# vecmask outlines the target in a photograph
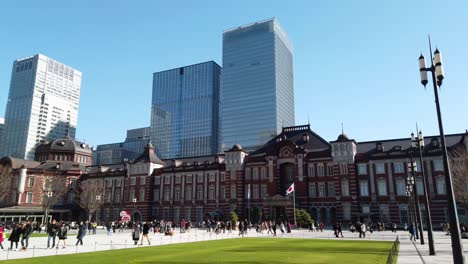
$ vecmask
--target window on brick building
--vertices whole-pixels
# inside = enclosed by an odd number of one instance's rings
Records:
[[[210,173],[209,175],[208,173],[209,181],[210,182],[215,182],[215,174],[214,173]]]
[[[232,184],[230,188],[231,188],[230,191],[230,198],[232,199],[236,199],[236,185]]]
[[[34,187],[35,182],[35,178],[34,176],[30,176],[28,179],[28,187]]]
[[[115,203],[120,203],[120,192],[115,192],[114,199]]]
[[[220,174],[220,181],[225,181],[226,180],[225,173],[223,172],[221,173]]]
[[[252,178],[254,180],[258,180],[259,178],[258,169],[256,166],[254,169],[253,167]]]
[[[267,184],[261,184],[261,198],[264,198],[268,196]]]
[[[308,186],[309,190],[309,196],[313,198],[317,197],[316,196],[316,184],[312,182],[309,182]]]
[[[133,200],[135,197],[135,190],[133,189],[131,189],[129,195],[129,201],[133,201]]]
[[[376,164],[376,174],[385,174],[385,165],[383,164]]]
[[[130,185],[133,185],[131,186],[136,185],[136,177],[131,177],[130,180]]]
[[[419,195],[423,195],[424,193],[424,189],[423,182],[421,177],[417,177],[416,180],[415,185],[416,183],[416,190],[418,194]]]
[[[328,185],[328,196],[330,197],[334,197],[336,195],[335,192],[335,183],[333,182],[329,182]]]
[[[26,203],[32,203],[33,199],[33,193],[31,192],[27,192],[26,195]]]
[[[225,186],[221,186],[220,189],[220,200],[225,200],[226,198],[226,193]]]
[[[445,179],[442,177],[437,177],[436,180],[436,186],[437,194],[441,195],[445,195],[446,194],[446,190]]]
[[[351,220],[351,205],[347,203],[345,204],[343,204],[343,220]]]
[[[386,196],[387,194],[387,188],[386,179],[382,178],[380,178],[377,180],[378,186],[377,185],[378,189],[378,195],[381,196]]]
[[[200,182],[198,183],[203,182],[203,179],[204,175],[202,174],[198,174],[197,177],[197,182]]]
[[[260,177],[262,180],[267,179],[267,172],[265,167],[261,167],[261,175]]]
[[[341,195],[344,196],[349,196],[349,182],[348,178],[343,178],[341,182]]]
[[[187,175],[186,178],[186,183],[192,183],[192,175]]]
[[[180,187],[176,187],[174,190],[174,200],[177,201],[181,200],[181,192]]]
[[[203,187],[202,185],[198,185],[197,188],[197,200],[203,200]]]
[[[180,175],[176,175],[175,178],[175,184],[180,184],[181,182],[181,176]]]
[[[327,172],[328,176],[333,176],[334,174],[334,168],[332,164],[328,164],[327,167]]]
[[[250,168],[246,168],[245,171],[245,178],[246,180],[250,180],[251,178]]]
[[[324,165],[322,164],[318,164],[317,166],[318,174],[317,172],[318,176],[322,176],[326,175],[324,173]]]
[[[394,163],[394,173],[404,173],[404,166],[402,162],[397,162],[399,163]]]
[[[340,173],[343,174],[348,174],[348,164],[344,163],[345,164],[340,164]]]
[[[315,171],[314,164],[308,164],[308,176],[312,177],[315,176]]]
[[[368,181],[366,180],[362,180],[359,182],[360,190],[360,195],[363,196],[369,196],[368,183]]]
[[[442,160],[435,160],[433,161],[434,167],[434,171],[443,171],[443,164]]]
[[[367,175],[367,164],[358,164],[358,175]]]
[[[144,189],[140,189],[139,194],[139,201],[145,201],[145,189],[143,188]]]
[[[259,186],[258,184],[254,184],[253,187],[253,199],[259,199]]]
[[[406,196],[406,183],[404,178],[397,178],[396,181],[396,187],[397,195],[400,196]]]
[[[326,197],[325,183],[321,182],[322,183],[318,183],[318,197]]]
[[[208,193],[208,199],[210,200],[214,200],[215,198],[215,190],[214,186],[209,186]]]
[[[185,200],[190,201],[192,200],[192,186],[186,186],[185,189],[186,187],[185,192]]]
[[[165,201],[169,201],[170,199],[170,189],[171,188],[168,187],[164,188],[164,194],[163,192],[164,200]]]

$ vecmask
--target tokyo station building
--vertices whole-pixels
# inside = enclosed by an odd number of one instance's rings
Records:
[[[311,130],[309,125],[283,127],[281,133],[259,148],[252,151],[246,151],[239,145],[235,145],[229,150],[218,155],[167,160],[161,160],[155,155],[153,146],[149,144],[139,158],[128,163],[93,166],[87,166],[87,172],[81,176],[81,181],[98,180],[105,184],[105,200],[98,217],[100,221],[118,220],[120,211],[128,211],[136,221],[163,219],[177,221],[184,219],[197,223],[208,218],[229,218],[229,211],[235,211],[242,218],[247,218],[249,210],[251,222],[266,219],[280,219],[293,221],[293,195],[285,195],[286,190],[294,181],[295,187],[295,207],[308,211],[316,221],[329,225],[337,221],[347,223],[353,221],[374,221],[402,223],[409,222],[408,201],[405,178],[410,174],[408,166],[410,155],[419,156],[418,149],[411,148],[410,138],[357,142],[341,133],[335,141],[328,142]],[[446,209],[447,200],[439,136],[426,137],[423,155],[433,222],[437,225],[448,220]],[[448,149],[461,148],[467,151],[468,133],[446,135],[446,141]],[[419,162],[417,162],[416,185],[419,194],[423,193]],[[421,194],[421,209],[425,210]],[[460,217],[467,213],[460,210]]]
[[[138,158],[126,163],[103,165],[92,165],[92,148],[83,143],[66,138],[40,144],[36,149],[36,161],[31,161],[4,157],[0,159],[0,165],[10,167],[13,175],[8,193],[0,201],[0,221],[14,221],[19,217],[32,217],[40,222],[42,216],[41,199],[44,193],[44,181],[48,178],[65,177],[67,191],[60,202],[51,209],[54,218],[65,220],[87,219],[86,214],[77,204],[80,191],[80,183],[84,181],[101,181],[106,190],[100,195],[105,202],[93,219],[100,221],[117,221],[121,211],[126,211],[137,221],[160,219],[178,221],[185,219],[197,223],[208,218],[228,219],[230,211],[235,211],[241,219],[249,216],[252,222],[264,219],[280,219],[293,221],[293,194],[286,196],[286,189],[295,182],[295,208],[307,210],[316,221],[329,225],[335,222],[374,221],[402,223],[408,223],[408,202],[405,179],[409,175],[408,166],[411,154],[416,157],[420,154],[417,149],[412,149],[410,138],[357,142],[341,133],[335,141],[328,142],[311,130],[309,125],[283,127],[282,132],[257,149],[248,151],[237,145],[219,155],[162,160],[156,156],[153,146],[149,144]],[[447,200],[439,136],[426,137],[423,156],[433,221],[436,226],[447,220]],[[467,152],[468,132],[445,136],[448,149],[460,148]],[[423,194],[421,174],[417,171],[416,184],[419,194]],[[461,222],[466,218],[466,211],[459,210]],[[421,209],[426,210],[420,196]]]

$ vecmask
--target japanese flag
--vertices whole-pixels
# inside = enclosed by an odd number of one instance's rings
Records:
[[[294,183],[292,183],[290,187],[286,190],[286,195],[287,195],[293,192],[294,190]]]

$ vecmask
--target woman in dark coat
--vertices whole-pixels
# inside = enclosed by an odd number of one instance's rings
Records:
[[[132,228],[133,229],[132,234],[132,238],[134,242],[134,245],[137,245],[140,238],[140,234],[141,230],[138,224],[134,222]]]
[[[13,229],[11,234],[10,235],[8,240],[10,241],[10,249],[13,250],[13,243],[17,244],[14,250],[16,250],[18,247],[18,243],[20,239],[20,235],[22,234],[22,228],[17,224],[16,223]]]
[[[83,245],[83,239],[86,234],[86,225],[83,224],[83,222],[80,222],[78,229],[77,240],[76,245],[81,244],[79,245]]]
[[[59,242],[57,244],[57,250],[59,247],[60,241],[63,241],[63,248],[66,248],[66,243],[68,232],[68,227],[64,224],[66,223],[62,222],[58,231]]]

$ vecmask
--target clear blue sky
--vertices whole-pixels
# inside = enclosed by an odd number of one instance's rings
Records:
[[[461,133],[467,128],[468,70],[468,1],[341,1],[182,1],[30,1],[2,1],[0,8],[0,117],[4,116],[8,93],[12,63],[16,59],[38,53],[42,53],[82,71],[83,76],[77,137],[93,145],[123,141],[126,129],[149,126],[153,72],[210,60],[222,63],[222,30],[276,16],[289,36],[294,47],[295,108],[297,125],[307,123],[308,115],[313,130],[329,141],[337,138],[343,121],[347,135],[359,141],[409,136],[417,121],[425,134],[438,134],[433,93],[431,89],[425,91],[419,82],[418,57],[421,51],[428,57],[427,33],[431,34],[434,44],[439,47],[443,55],[446,78],[440,94],[446,133]]]

